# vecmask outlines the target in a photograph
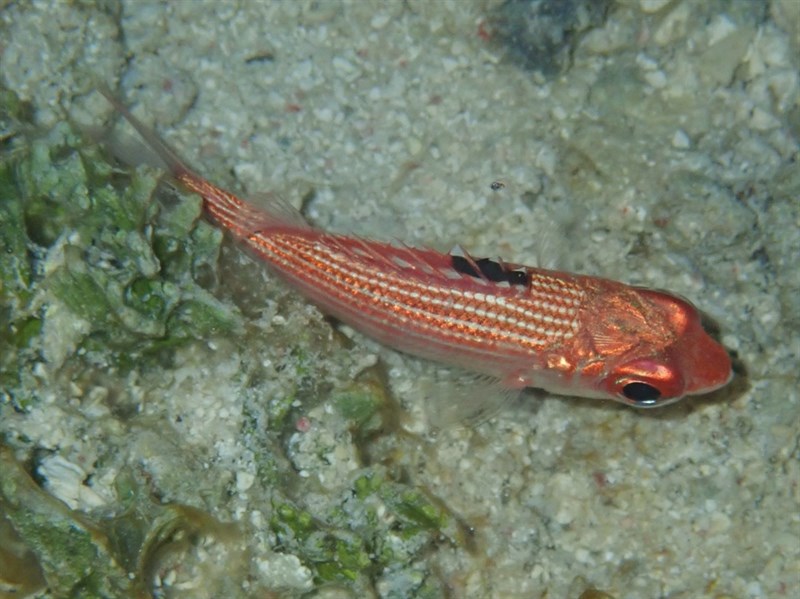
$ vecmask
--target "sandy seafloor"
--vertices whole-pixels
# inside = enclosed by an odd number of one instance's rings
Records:
[[[672,291],[689,298],[719,323],[724,345],[738,356],[738,376],[726,389],[654,411],[533,392],[502,406],[488,421],[464,425],[475,408],[471,382],[436,382],[433,367],[389,351],[344,328],[339,335],[317,312],[225,240],[213,295],[241,317],[241,329],[181,344],[164,364],[126,370],[82,367],[74,356],[87,323],[40,289],[41,350],[27,408],[15,411],[7,393],[0,405],[0,431],[7,479],[15,456],[44,492],[65,502],[77,528],[101,528],[122,510],[120,473],[147,483],[147,499],[174,516],[168,532],[147,530],[139,558],[122,565],[99,532],[94,566],[131,572],[131,586],[164,597],[474,597],[759,598],[800,597],[800,550],[798,357],[800,353],[799,7],[798,2],[625,0],[613,3],[606,21],[579,39],[568,69],[544,76],[513,64],[483,27],[494,3],[466,1],[350,2],[183,2],[1,2],[0,80],[30,105],[42,130],[66,119],[85,126],[110,123],[111,109],[93,89],[105,81],[208,177],[243,194],[278,191],[320,227],[447,250],[459,243],[473,254],[529,264],[537,261]],[[36,563],[52,578],[58,559],[79,559],[50,547],[20,522],[18,483],[3,485],[4,534],[15,546],[0,553],[0,597],[15,588],[57,597],[65,582],[17,581],[11,554]],[[356,381],[385,402],[367,434],[358,431],[338,398]],[[272,412],[253,413],[289,398],[288,426],[270,430]],[[81,243],[65,231],[46,259],[57,264],[65,243]],[[365,480],[394,490],[363,490]]]

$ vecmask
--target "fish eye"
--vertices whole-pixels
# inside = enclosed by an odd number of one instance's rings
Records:
[[[656,405],[661,397],[661,391],[655,387],[647,383],[641,382],[629,382],[620,390],[623,397],[632,402],[639,407],[651,407]]]

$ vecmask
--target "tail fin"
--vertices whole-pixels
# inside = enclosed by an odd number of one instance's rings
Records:
[[[175,152],[150,128],[134,116],[127,107],[108,90],[100,88],[100,92],[119,113],[131,124],[174,179],[190,190],[199,194],[204,199],[204,208],[212,218],[229,230],[238,238],[248,238],[253,232],[278,226],[290,226],[294,228],[309,228],[304,218],[293,208],[278,196],[272,194],[258,207],[222,189],[200,176],[183,162]]]
[[[151,149],[155,152],[171,175],[177,179],[182,179],[187,176],[195,176],[193,170],[187,166],[171,148],[150,128],[133,115],[129,109],[106,88],[102,88],[98,90],[114,108],[118,112],[127,120]]]

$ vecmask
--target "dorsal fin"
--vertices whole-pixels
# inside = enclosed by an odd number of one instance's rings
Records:
[[[451,254],[452,267],[456,271],[466,275],[497,283],[505,282],[511,285],[527,286],[529,283],[529,277],[526,271],[514,269],[507,265],[502,260],[496,261],[487,258],[475,259],[465,254],[464,256]]]

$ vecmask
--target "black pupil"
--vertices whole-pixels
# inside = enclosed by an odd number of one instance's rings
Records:
[[[624,386],[622,390],[623,395],[627,398],[638,403],[643,403],[647,404],[652,403],[659,399],[661,395],[660,391],[654,387],[648,384],[640,382],[633,382]]]

